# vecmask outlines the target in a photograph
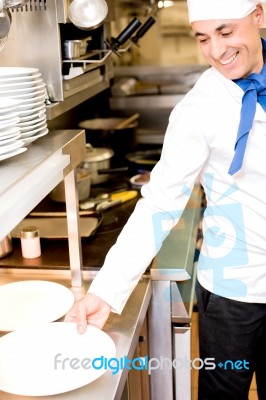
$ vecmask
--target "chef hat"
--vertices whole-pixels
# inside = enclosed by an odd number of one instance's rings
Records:
[[[225,19],[240,19],[245,17],[253,11],[255,10],[257,4],[266,3],[266,0],[202,0],[187,0],[189,18],[189,22],[204,20]]]

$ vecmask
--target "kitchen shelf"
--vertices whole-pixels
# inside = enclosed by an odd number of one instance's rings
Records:
[[[65,183],[67,219],[68,223],[68,239],[70,259],[70,264],[72,280],[72,286],[81,286],[81,268],[82,264],[81,255],[81,248],[79,230],[79,221],[78,202],[76,184],[75,167],[84,159],[85,153],[85,134],[84,130],[61,130],[59,131],[50,131],[49,134],[40,139],[29,146],[26,152],[1,162],[0,171],[0,224],[1,228],[0,233],[0,239],[4,238],[24,217],[48,195],[53,188],[64,179]]]

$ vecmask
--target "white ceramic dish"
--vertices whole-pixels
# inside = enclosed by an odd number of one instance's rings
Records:
[[[0,161],[2,161],[15,156],[20,154],[26,151],[27,149],[27,147],[22,147],[20,148],[19,148],[15,150],[10,152],[3,155],[0,155]]]
[[[46,107],[45,104],[43,104],[37,107],[34,107],[30,109],[21,111],[19,109],[19,117],[23,117],[28,116],[37,112],[38,111],[45,110]]]
[[[33,88],[39,85],[39,84],[44,81],[42,79],[39,79],[35,80],[27,80],[29,81],[10,83],[12,82],[6,83],[6,81],[0,81],[0,91],[14,91],[21,90],[29,88]]]
[[[25,144],[25,145],[29,144],[33,142],[39,138],[46,135],[46,133],[47,135],[49,131],[46,127],[46,129],[40,131],[40,133],[38,133],[30,137],[26,138],[22,138],[22,139]]]
[[[38,127],[34,129],[30,130],[26,132],[21,133],[21,139],[25,139],[26,138],[34,135],[38,132],[42,130],[47,128],[47,125],[46,120],[45,122],[41,122],[43,123]]]
[[[130,182],[132,186],[136,187],[140,187],[139,188],[143,186],[144,184],[148,183],[147,179],[142,181],[138,179],[141,178],[142,175],[140,174],[138,174],[130,178]]]
[[[0,331],[9,331],[30,326],[37,324],[55,321],[63,316],[67,313],[74,303],[74,297],[71,291],[63,285],[53,282],[38,280],[27,280],[10,283],[0,286]]]
[[[15,143],[10,143],[0,147],[0,155],[3,155],[12,151],[23,146],[24,146],[24,142],[21,140],[17,140],[13,142]]]
[[[26,97],[31,97],[35,96],[39,93],[41,93],[45,91],[45,86],[46,86],[43,82],[43,84],[33,87],[21,89],[11,90],[6,91],[0,90],[0,97],[7,97],[15,99],[18,99]]]
[[[21,101],[21,105],[20,103],[19,107],[24,106],[25,106],[26,103],[31,103],[41,101],[45,101],[46,96],[46,92],[45,90],[41,90],[39,94],[37,93],[36,95],[29,98],[23,98]]]
[[[92,361],[97,358],[103,357],[108,360],[116,356],[116,347],[111,337],[101,330],[93,326],[88,326],[86,331],[83,335],[78,334],[75,323],[59,322],[54,323],[44,324],[26,329],[21,329],[8,334],[4,336],[0,339],[0,390],[14,394],[28,396],[45,396],[68,392],[86,385],[97,379],[107,371],[104,368],[98,369],[92,367]],[[77,364],[73,367],[68,361],[74,360]],[[63,368],[62,362],[66,360]]]
[[[20,117],[20,122],[24,122],[28,121],[33,120],[46,113],[45,106],[45,104],[43,108],[43,109],[40,110],[35,113],[22,117]]]
[[[34,119],[27,120],[29,121],[21,122],[20,120],[19,125],[22,128],[28,126],[34,125],[39,122],[46,120],[46,115],[44,114],[39,114],[41,115],[37,115]]]
[[[44,96],[42,99],[38,100],[31,101],[30,103],[26,103],[22,104],[18,107],[19,111],[23,111],[34,108],[34,107],[38,107],[38,106],[46,104],[44,102]]]
[[[0,82],[11,83],[16,83],[30,81],[34,81],[39,78],[41,77],[41,73],[32,73],[34,74],[23,76],[18,76],[8,77],[0,75]]]
[[[22,101],[10,98],[0,98],[0,109],[3,113],[7,111],[9,109],[13,109],[18,106],[21,102]]]
[[[20,125],[22,135],[23,134],[27,132],[33,131],[34,130],[40,126],[44,126],[45,123],[46,125],[46,118],[42,118],[42,119],[36,122],[26,126],[22,126]]]
[[[5,121],[0,121],[0,130],[1,132],[7,128],[13,126],[14,126],[20,122],[20,118],[19,117],[15,117]]]
[[[18,113],[16,112],[9,112],[3,115],[0,115],[0,122],[1,124],[5,122],[10,119],[13,119],[18,117]]]
[[[20,139],[21,135],[19,134],[14,134],[16,135],[11,135],[11,136],[5,139],[2,139],[0,136],[0,146],[4,146],[9,143],[11,144],[14,141],[18,139]]]
[[[39,69],[37,68],[19,67],[0,67],[0,77],[4,77],[8,78],[9,77],[16,77],[29,76],[35,74],[39,72]]]
[[[5,129],[7,130],[1,131],[0,132],[0,139],[4,139],[13,135],[21,132],[20,127],[16,126],[13,127]]]

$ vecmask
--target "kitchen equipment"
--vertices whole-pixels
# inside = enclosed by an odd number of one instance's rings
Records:
[[[64,43],[64,57],[67,59],[75,59],[80,57],[81,56],[82,46],[82,41],[80,40],[65,40]]]
[[[67,313],[74,303],[74,297],[71,291],[63,285],[53,282],[41,280],[24,280],[5,284],[0,286],[0,331],[12,331],[18,329],[23,328],[37,324],[55,321],[63,316]]]
[[[68,239],[67,220],[66,216],[66,212],[33,212],[35,213],[30,213],[30,215],[19,223],[17,227],[12,231],[12,235],[14,238],[18,238],[20,234],[20,230],[29,225],[30,224],[37,224],[40,230],[40,237],[47,239]],[[80,237],[83,238],[87,238],[94,235],[101,223],[103,218],[101,212],[91,211],[80,211],[79,213],[80,219],[79,217]]]
[[[107,46],[114,52],[119,55],[119,49],[122,45],[126,43],[126,42],[141,25],[141,22],[135,16],[133,19],[125,29],[115,38],[112,37],[110,41],[106,41]]]
[[[10,234],[6,236],[1,240],[0,241],[0,258],[2,258],[6,256],[11,253],[13,249],[12,244],[12,239],[11,234]]]
[[[74,25],[81,29],[87,30],[94,29],[100,26],[103,22],[106,17],[108,12],[108,8],[107,4],[105,0],[73,0],[69,7],[68,14],[69,18]]]
[[[107,371],[106,367],[99,368],[101,357],[109,362],[116,354],[116,347],[111,337],[101,330],[91,325],[88,326],[86,332],[82,335],[77,332],[76,324],[71,322],[55,322],[57,323],[41,324],[7,334],[0,339],[0,390],[17,395],[32,396],[45,396],[68,392],[93,382]],[[93,359],[98,367],[93,368]]]
[[[139,170],[146,170],[151,171],[156,164],[159,160],[161,155],[161,148],[157,148],[159,149],[146,150],[142,151],[138,151],[126,154],[126,156],[125,156],[129,163],[129,165],[132,169]]]
[[[136,143],[136,129],[138,125],[139,113],[136,113],[126,118],[119,117],[101,118],[90,119],[79,122],[79,127],[86,130],[86,140],[95,147],[100,147],[102,146],[113,149],[116,159],[124,159],[125,152],[130,152],[135,149]]]
[[[10,30],[12,19],[11,15],[9,10],[5,8],[1,9],[1,4],[0,6],[0,39],[2,40],[8,37],[9,32]]]
[[[88,197],[90,193],[91,181],[91,173],[89,168],[84,165],[83,165],[77,168],[77,188],[79,201],[80,201]],[[51,199],[58,202],[65,202],[65,194],[64,181],[62,181],[51,191],[50,196]]]
[[[29,0],[5,0],[5,7],[12,8],[19,8],[24,6]]]
[[[109,173],[103,174],[99,174],[97,170],[104,169],[110,169],[110,161],[114,154],[113,150],[108,148],[96,148],[87,142],[86,147],[86,158],[84,159],[82,164],[83,168],[88,168],[91,172],[91,184],[98,184],[107,181],[109,177]]]
[[[122,191],[109,194],[105,194],[98,196],[95,198],[89,198],[80,203],[80,209],[83,210],[88,210],[95,209],[99,211],[105,210],[112,207],[116,205],[118,205],[135,198],[138,194],[139,193],[135,190],[130,190],[126,191]]]

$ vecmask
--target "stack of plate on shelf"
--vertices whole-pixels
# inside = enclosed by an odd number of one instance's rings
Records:
[[[45,102],[47,95],[46,86],[41,76],[41,74],[37,68],[17,67],[0,67],[0,100],[13,99],[19,101],[16,110],[18,114],[19,120],[15,125],[20,128],[21,139],[25,145],[26,145],[47,134],[48,133],[46,115],[46,107]]]
[[[20,105],[20,101],[15,99],[3,98],[0,97],[0,161],[14,156],[23,152],[27,150],[25,146],[25,144],[21,138],[21,130],[18,125],[20,121],[18,110],[18,106]]]

